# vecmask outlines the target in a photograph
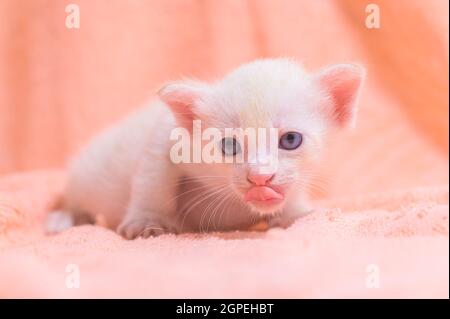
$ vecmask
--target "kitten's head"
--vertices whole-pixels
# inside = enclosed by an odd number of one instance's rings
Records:
[[[193,133],[193,120],[201,120],[201,129],[216,128],[222,134],[213,143],[209,143],[209,151],[219,154],[223,161],[235,163],[207,163],[191,164],[191,171],[201,179],[217,187],[218,192],[225,193],[229,190],[247,204],[254,211],[264,214],[270,214],[281,210],[290,191],[294,188],[301,191],[313,173],[311,169],[311,164],[319,154],[326,134],[333,128],[341,128],[352,126],[355,120],[357,99],[364,73],[360,66],[345,64],[335,65],[309,75],[295,62],[285,59],[266,59],[246,64],[233,71],[220,81],[212,84],[189,81],[168,84],[160,92],[160,97],[173,111],[180,124]],[[232,128],[241,128],[245,134],[229,134]],[[256,137],[256,148],[250,145],[252,137]],[[205,147],[208,141],[204,140],[201,145]],[[255,136],[247,133],[253,130]]]

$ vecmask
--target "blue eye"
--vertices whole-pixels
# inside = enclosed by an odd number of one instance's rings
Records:
[[[301,134],[297,132],[288,132],[281,136],[281,137],[279,141],[279,148],[287,150],[293,150],[298,148],[301,144],[303,139]]]
[[[235,155],[241,152],[241,147],[238,141],[234,138],[227,137],[222,139],[222,151],[224,155],[231,156]]]

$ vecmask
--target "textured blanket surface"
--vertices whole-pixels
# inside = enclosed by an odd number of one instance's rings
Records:
[[[80,226],[52,237],[43,235],[40,222],[54,199],[61,190],[64,174],[60,172],[39,172],[5,178],[0,184],[0,212],[2,229],[0,235],[0,297],[248,297],[282,297],[291,298],[314,297],[449,297],[448,187],[429,187],[361,196],[320,203],[316,212],[299,220],[287,230],[273,229],[266,232],[241,232],[202,234],[168,235],[144,240],[126,241],[113,232],[98,226]],[[79,280],[74,287],[73,279]]]

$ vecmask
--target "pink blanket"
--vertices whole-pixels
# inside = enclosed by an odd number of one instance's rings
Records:
[[[273,297],[277,298],[330,297],[429,297],[449,298],[449,244],[448,187],[430,187],[367,195],[321,203],[316,213],[299,220],[287,230],[273,229],[266,232],[242,232],[203,234],[170,235],[144,240],[126,241],[113,232],[97,226],[84,226],[71,229],[54,237],[45,237],[39,223],[60,190],[65,175],[59,172],[39,172],[3,178],[0,187],[0,297],[179,297],[183,298],[230,297]]]

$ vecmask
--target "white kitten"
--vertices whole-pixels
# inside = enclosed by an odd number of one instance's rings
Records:
[[[262,220],[268,220],[270,225],[287,225],[297,216],[306,213],[305,187],[326,135],[333,128],[341,128],[352,124],[355,118],[357,98],[364,72],[361,67],[345,64],[329,67],[316,74],[309,74],[293,61],[285,59],[265,59],[243,65],[215,84],[187,81],[168,84],[159,93],[160,100],[141,110],[95,139],[90,145],[71,165],[62,211],[51,214],[47,224],[48,231],[58,231],[71,225],[94,221],[94,216],[101,216],[108,226],[115,229],[126,238],[146,237],[171,232],[175,233],[191,231],[245,229]],[[262,175],[259,162],[232,163],[185,163],[175,164],[169,155],[174,142],[169,138],[173,129],[182,126],[192,132],[192,120],[201,120],[202,128],[277,128],[279,133],[277,144],[277,168]],[[239,146],[245,149],[245,141],[230,140],[236,148],[231,152],[223,145],[217,144],[217,151],[225,153],[224,157],[233,157],[233,151],[242,151]],[[260,156],[260,152],[253,154],[246,150],[247,158]]]

